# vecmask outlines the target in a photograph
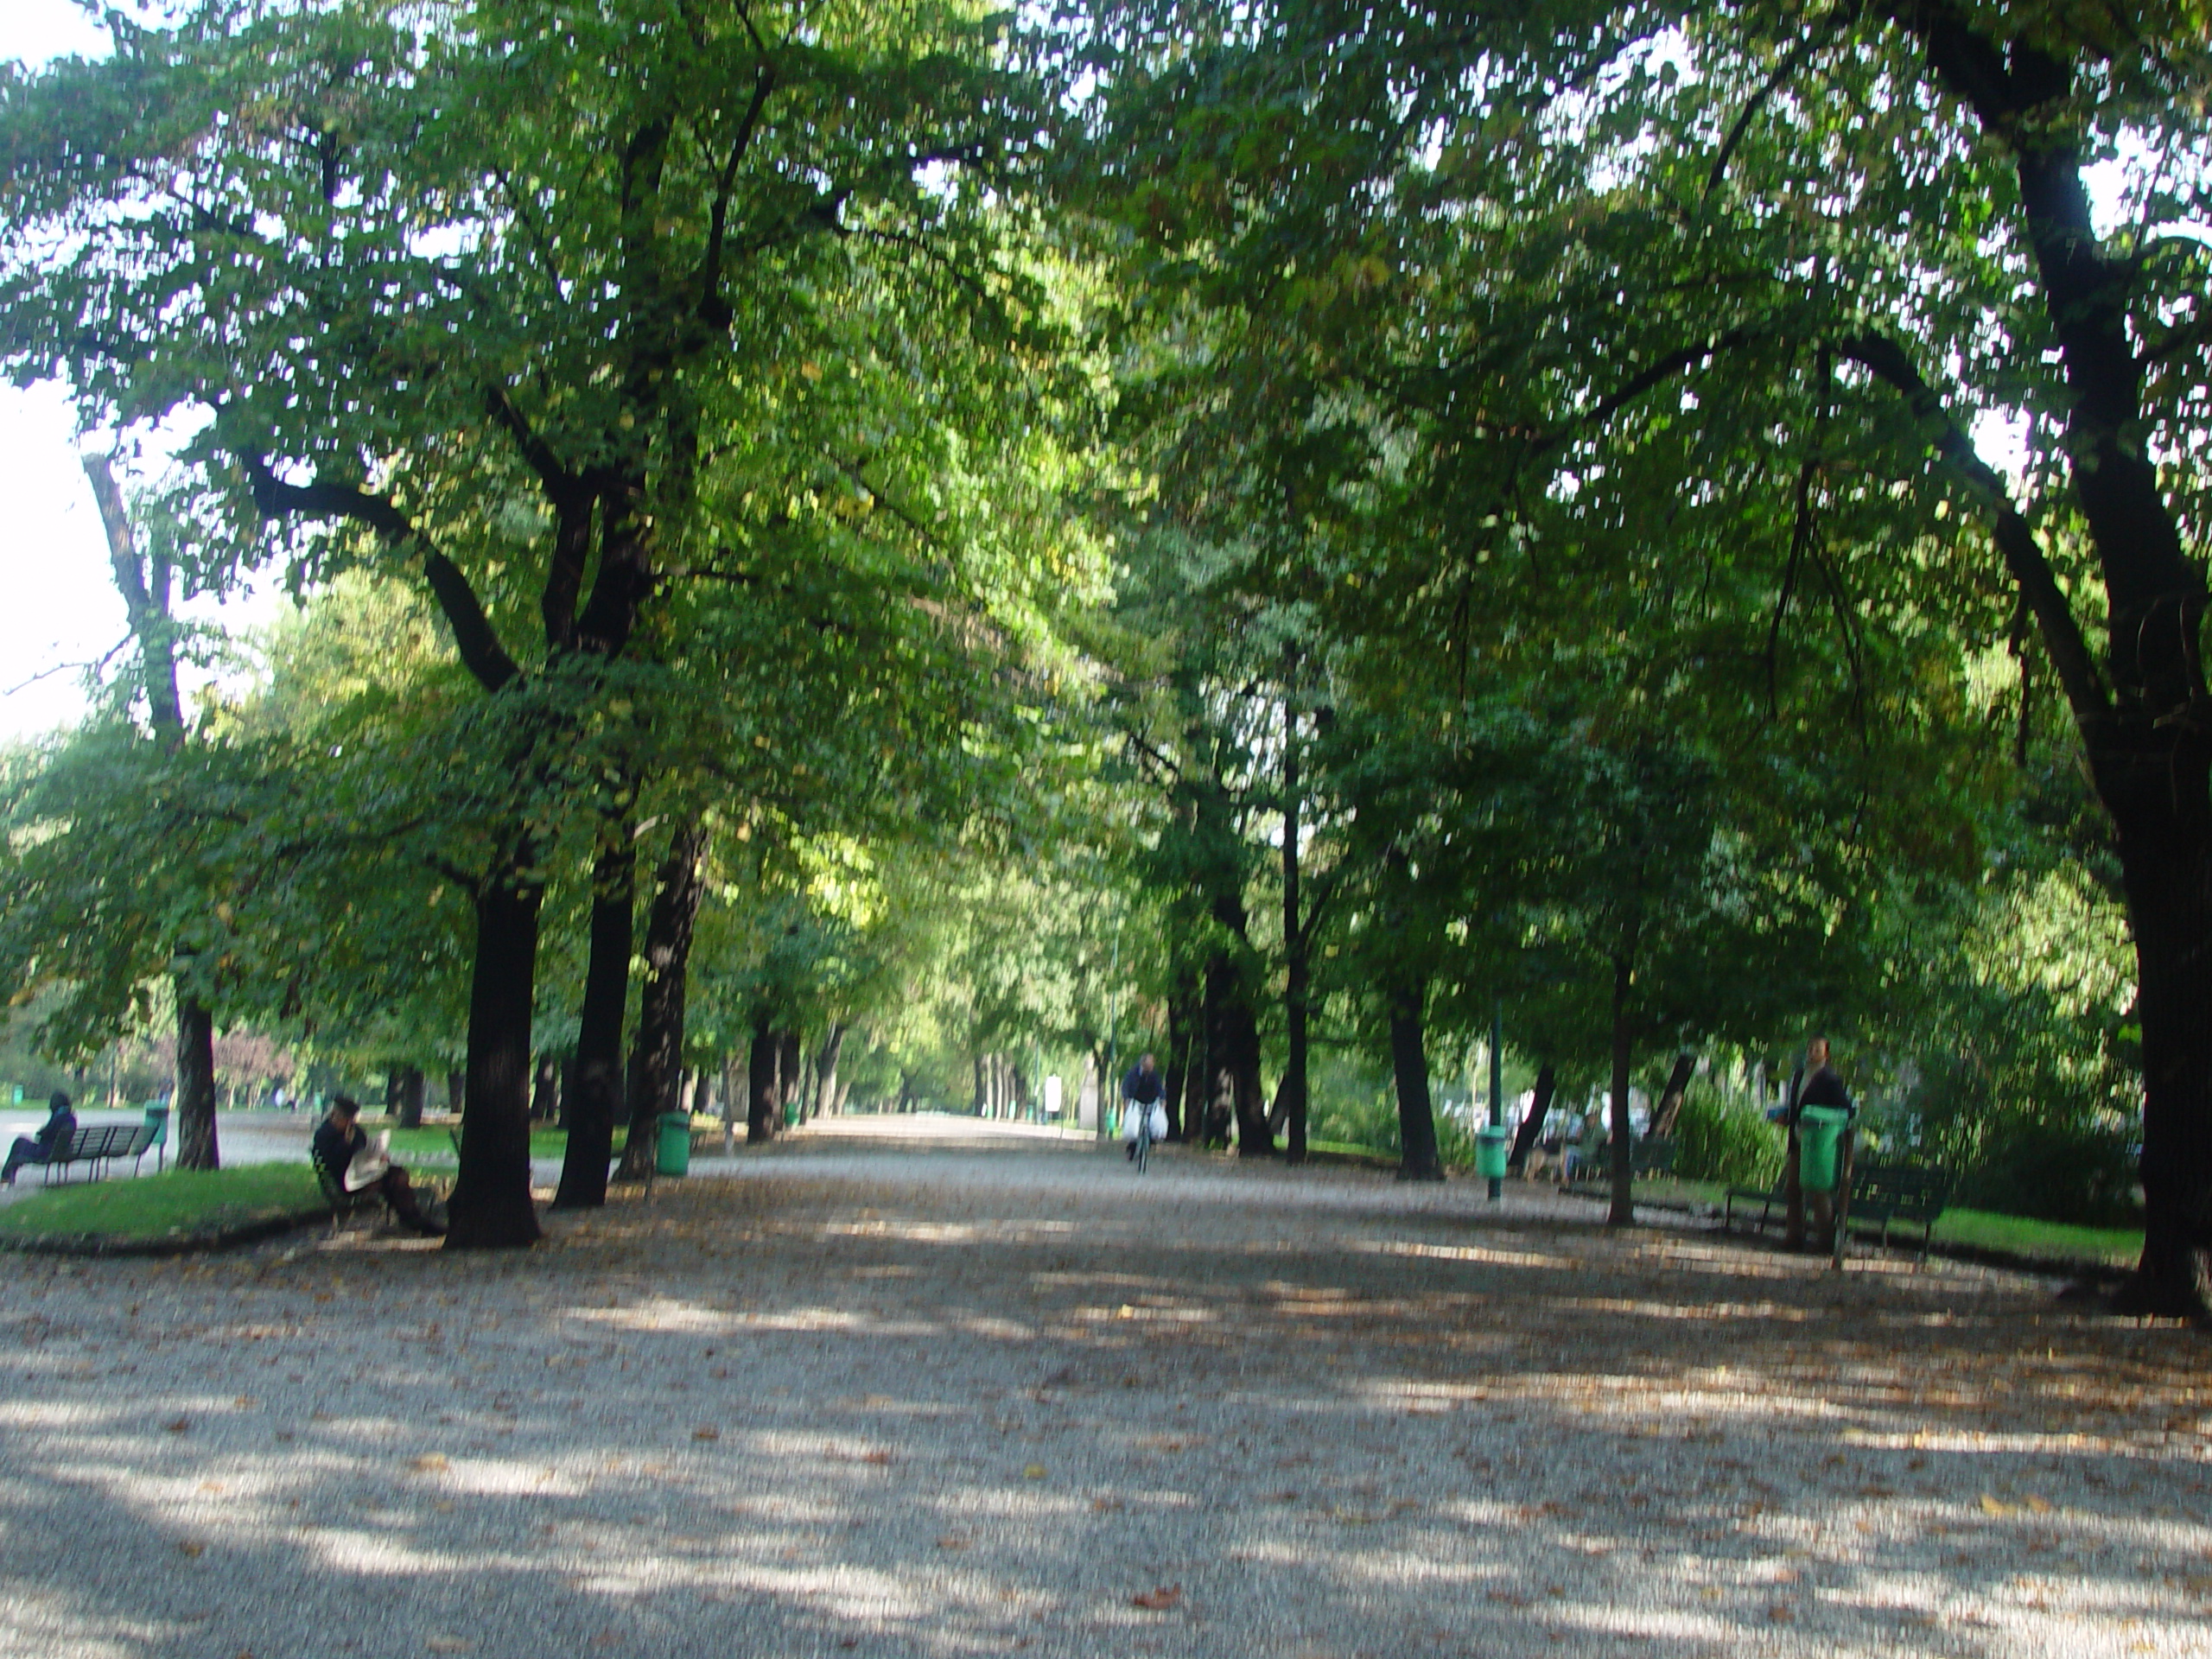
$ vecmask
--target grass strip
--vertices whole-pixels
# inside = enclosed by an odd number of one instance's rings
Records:
[[[251,1165],[210,1172],[174,1170],[140,1178],[73,1183],[39,1191],[0,1211],[0,1242],[18,1245],[71,1241],[104,1247],[142,1246],[217,1236],[327,1214],[313,1170],[303,1160],[301,1163]]]

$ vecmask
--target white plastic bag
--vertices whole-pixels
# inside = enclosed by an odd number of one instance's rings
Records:
[[[1164,1142],[1167,1134],[1167,1120],[1163,1103],[1155,1103],[1150,1109],[1149,1138],[1155,1142]]]
[[[1134,1142],[1138,1137],[1140,1125],[1143,1121],[1146,1109],[1140,1103],[1130,1100],[1124,1100],[1121,1117],[1121,1137],[1126,1141]]]

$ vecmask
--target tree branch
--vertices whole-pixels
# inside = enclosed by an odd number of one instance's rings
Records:
[[[1835,349],[1901,394],[1929,435],[1936,451],[1966,480],[1991,512],[1993,538],[2007,569],[2038,624],[2046,648],[2078,724],[2088,729],[2110,717],[2111,702],[2077,621],[2028,524],[2013,504],[2001,476],[1978,455],[1967,435],[1944,408],[1940,395],[1923,379],[1903,347],[1887,337],[1868,334],[1837,340]]]
[[[518,666],[504,648],[465,574],[411,520],[389,500],[350,486],[321,481],[305,486],[289,485],[277,479],[261,455],[236,451],[248,478],[256,509],[269,519],[295,517],[346,519],[371,528],[391,547],[415,541],[421,549],[425,577],[448,621],[461,660],[486,690],[498,691],[519,675]]]

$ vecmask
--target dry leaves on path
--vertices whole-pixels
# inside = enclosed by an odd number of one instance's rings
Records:
[[[1161,1611],[1169,1610],[1179,1605],[1182,1599],[1182,1586],[1178,1584],[1158,1587],[1148,1592],[1139,1593],[1132,1599],[1132,1605],[1142,1610]]]

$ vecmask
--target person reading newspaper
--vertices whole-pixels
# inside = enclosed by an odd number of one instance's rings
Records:
[[[359,1127],[360,1105],[347,1096],[338,1095],[312,1139],[317,1160],[349,1194],[377,1190],[398,1219],[425,1236],[442,1235],[444,1225],[423,1211],[404,1166],[390,1161],[388,1133],[372,1141]]]

